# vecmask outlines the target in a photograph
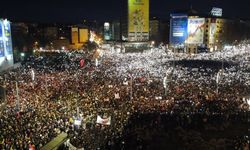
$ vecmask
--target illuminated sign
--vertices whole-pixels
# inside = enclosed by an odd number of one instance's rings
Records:
[[[203,43],[204,33],[205,19],[203,18],[189,18],[188,21],[188,37],[186,41],[186,43],[191,44],[201,44]]]
[[[211,11],[211,15],[216,16],[217,16],[221,17],[222,15],[222,9],[220,8],[213,7]]]
[[[13,66],[13,55],[12,46],[11,29],[10,22],[8,20],[4,19],[0,19],[0,71],[7,69],[12,66]]]
[[[89,39],[89,34],[88,29],[81,29],[80,27],[79,32],[79,41],[80,43],[84,43],[88,41]]]
[[[183,44],[185,41],[187,36],[187,32],[188,20],[187,15],[183,14],[173,14],[171,15],[170,26],[170,43],[173,44]]]
[[[0,57],[3,57],[4,55],[4,41],[3,38],[4,40],[3,35],[2,26],[2,22],[0,19]]]
[[[13,53],[12,50],[12,45],[11,34],[11,30],[9,21],[5,20],[3,20],[3,25],[2,23],[3,27],[3,31],[5,32],[3,32],[5,37],[4,41],[5,40],[6,51],[8,55],[11,55]]]
[[[110,23],[106,22],[104,24],[104,39],[106,40],[110,40],[111,38],[111,32],[110,27]]]
[[[209,44],[214,44],[215,42],[216,28],[216,23],[212,23],[210,24],[209,37]]]
[[[148,40],[149,36],[149,0],[129,0],[128,7],[128,32],[129,40],[134,41],[139,41]]]
[[[71,40],[72,44],[77,44],[78,42],[79,35],[78,30],[78,28],[76,27],[72,27],[71,30],[71,38],[72,42]]]

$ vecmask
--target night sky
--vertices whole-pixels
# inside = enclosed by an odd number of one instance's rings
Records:
[[[4,17],[8,18],[12,21],[23,21],[40,22],[51,23],[56,22],[67,23],[80,22],[84,19],[88,19],[92,20],[103,21],[115,19],[118,19],[121,13],[121,9],[120,0],[31,0],[5,0],[1,2],[0,13],[0,17]],[[223,15],[227,17],[237,18],[250,19],[250,0],[150,0],[150,17],[155,16],[163,19],[167,19],[169,17],[169,13],[175,10],[179,10],[186,9],[190,8],[191,3],[193,8],[199,12],[204,13],[210,11],[213,6],[215,6],[223,8]]]

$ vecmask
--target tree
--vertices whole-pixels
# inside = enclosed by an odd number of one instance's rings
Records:
[[[84,43],[83,48],[89,52],[92,52],[99,47],[97,43],[88,41]]]

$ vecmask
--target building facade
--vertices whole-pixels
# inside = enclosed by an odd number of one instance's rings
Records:
[[[159,41],[160,35],[160,21],[155,19],[151,19],[153,20],[150,20],[150,23],[149,28],[150,26],[149,31],[149,40],[152,41]]]
[[[88,42],[89,38],[89,29],[87,27],[73,26],[71,28],[71,46],[69,46],[73,49],[78,49],[82,48],[83,45],[87,42]]]
[[[13,66],[14,64],[13,54],[12,45],[11,27],[10,22],[6,19],[0,19],[0,71],[6,70],[7,69]]]
[[[250,38],[250,26],[249,22],[241,20],[237,20],[219,17],[215,16],[193,15],[182,13],[176,14],[170,14],[170,26],[169,45],[173,48],[175,52],[197,53],[204,52],[210,52],[223,49],[225,45],[235,44],[235,42],[244,40]]]
[[[121,20],[122,24],[121,31],[122,29],[122,36],[123,40],[130,41],[148,41],[149,39],[149,0],[122,0],[122,6],[123,8],[122,12],[122,16]]]
[[[121,39],[121,34],[120,30],[121,26],[120,28],[120,22],[118,21],[113,21],[111,27],[112,40],[116,41],[120,41]]]

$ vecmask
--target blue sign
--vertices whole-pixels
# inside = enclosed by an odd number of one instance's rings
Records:
[[[4,48],[3,35],[2,26],[2,22],[0,19],[0,57],[4,57]]]
[[[187,37],[188,18],[186,14],[171,14],[170,27],[170,44],[175,44],[173,45],[180,44],[184,44]]]
[[[7,55],[12,55],[13,54],[12,49],[12,44],[11,35],[11,31],[10,22],[9,21],[5,21],[4,25],[3,26],[5,38],[6,52],[9,54]]]

